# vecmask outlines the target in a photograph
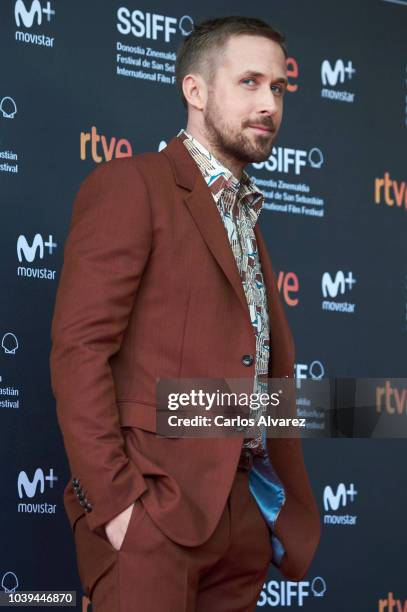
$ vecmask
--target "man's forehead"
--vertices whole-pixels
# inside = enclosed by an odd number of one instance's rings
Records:
[[[280,54],[284,56],[281,46],[276,41],[264,36],[245,34],[231,35],[226,42],[224,50],[228,55],[236,53],[257,52],[255,51],[263,52],[268,50],[278,55]]]
[[[278,43],[265,37],[246,35],[237,35],[229,38],[225,46],[221,55],[219,65],[239,73],[250,72],[257,72],[269,76],[276,71],[285,75],[286,71],[286,61],[284,53],[282,49]]]

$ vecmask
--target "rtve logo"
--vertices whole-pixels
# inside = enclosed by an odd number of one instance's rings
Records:
[[[166,43],[170,42],[171,37],[177,33],[177,28],[184,37],[192,32],[194,25],[192,18],[187,15],[182,16],[179,20],[177,18],[138,10],[131,11],[126,7],[119,7],[117,11],[117,29],[121,34],[126,35],[131,34],[138,38],[144,38],[154,40],[163,39]]]
[[[39,253],[39,258],[43,260],[44,254],[44,247],[47,247],[49,254],[53,254],[53,249],[58,245],[53,242],[53,238],[50,234],[46,243],[42,237],[38,232],[34,237],[31,247],[24,235],[19,235],[17,241],[17,254],[19,262],[23,262],[23,258],[29,262],[33,262],[37,255],[37,250]]]
[[[330,510],[334,511],[338,510],[340,506],[345,507],[349,501],[353,502],[356,494],[359,493],[355,490],[353,482],[350,484],[348,490],[344,483],[340,483],[337,487],[336,494],[330,486],[325,486],[323,494],[323,503],[325,511],[329,511]]]
[[[337,59],[333,68],[329,61],[325,59],[322,63],[321,68],[321,78],[323,85],[335,86],[339,83],[344,83],[346,75],[348,79],[352,79],[353,74],[357,71],[353,67],[352,61],[348,60],[346,67],[342,59]]]
[[[31,28],[36,20],[36,24],[40,26],[42,23],[43,14],[46,15],[47,21],[50,22],[56,11],[51,8],[51,4],[48,0],[44,9],[39,0],[33,0],[29,9],[27,9],[23,0],[17,0],[15,4],[15,19],[17,27],[21,27],[21,24],[27,28]]]
[[[299,73],[299,69],[298,64],[295,58],[291,57],[286,59],[287,73],[287,80],[288,78],[287,91],[294,94],[298,89],[298,84],[294,80],[298,79]]]
[[[407,388],[400,389],[392,385],[390,380],[386,380],[385,385],[376,387],[376,410],[378,414],[384,412],[389,415],[400,415],[407,414]]]
[[[92,126],[90,132],[80,132],[80,160],[86,160],[90,156],[96,163],[100,163],[104,161],[108,161],[113,158],[128,157],[133,155],[132,147],[129,141],[124,138],[116,139],[116,137],[112,137],[109,139],[103,135],[99,135],[95,126]]]
[[[17,486],[19,498],[22,499],[24,496],[32,498],[37,494],[38,487],[42,495],[45,489],[45,481],[49,481],[49,487],[53,489],[53,483],[59,479],[53,474],[53,468],[49,469],[48,475],[44,475],[42,468],[37,468],[31,481],[25,471],[20,471],[18,475]]]
[[[389,592],[386,599],[380,599],[378,602],[378,612],[392,611],[397,612],[407,612],[407,599],[404,600],[400,599],[394,599],[393,592]]]
[[[331,276],[328,272],[325,272],[322,277],[321,285],[322,291],[324,297],[328,297],[328,296],[333,298],[337,297],[338,293],[344,294],[346,290],[346,287],[351,290],[353,286],[356,282],[351,271],[345,276],[344,272],[340,270],[336,274],[334,281]]]
[[[270,172],[290,173],[293,169],[296,175],[300,175],[302,168],[309,166],[318,169],[322,166],[324,159],[322,152],[319,148],[314,147],[308,151],[282,147],[273,147],[272,153],[266,161],[252,164],[254,168],[267,170]]]
[[[391,180],[389,172],[384,172],[384,178],[375,178],[375,203],[379,204],[383,202],[390,207],[394,207],[407,209],[407,190],[406,181],[399,182],[395,180]]]
[[[294,307],[298,305],[299,301],[297,296],[299,289],[299,283],[298,276],[293,272],[288,272],[280,271],[278,275],[277,282],[278,289],[283,297],[288,306]]]

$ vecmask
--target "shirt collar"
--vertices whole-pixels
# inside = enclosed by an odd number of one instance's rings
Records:
[[[224,190],[228,189],[235,192],[237,201],[246,206],[253,227],[261,211],[264,201],[264,196],[247,173],[243,171],[241,180],[237,179],[213,154],[208,151],[205,146],[184,129],[181,129],[177,135],[181,139],[200,169],[204,179],[212,193],[216,203],[218,203]]]

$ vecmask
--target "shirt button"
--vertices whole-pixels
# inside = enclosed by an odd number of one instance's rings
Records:
[[[245,355],[243,355],[241,360],[242,364],[248,367],[252,365],[254,361],[253,355],[247,354]]]

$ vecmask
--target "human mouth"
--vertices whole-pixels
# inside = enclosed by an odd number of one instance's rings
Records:
[[[264,126],[260,126],[257,125],[253,126],[248,126],[252,129],[256,131],[255,132],[263,134],[268,134],[272,132],[272,130],[271,129]]]

